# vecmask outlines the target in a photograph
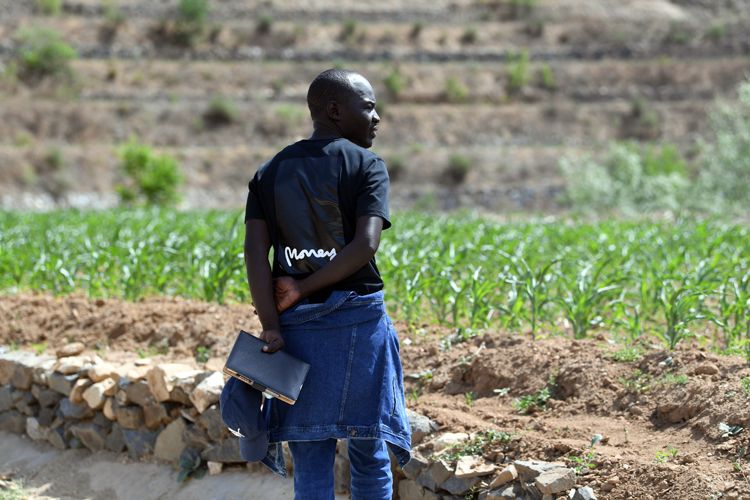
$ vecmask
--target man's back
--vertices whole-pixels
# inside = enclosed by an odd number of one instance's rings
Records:
[[[248,217],[257,216],[266,220],[274,253],[273,275],[303,278],[317,270],[331,260],[353,239],[358,216],[373,215],[382,217],[388,227],[388,178],[384,163],[377,155],[342,138],[337,139],[303,140],[289,146],[260,168],[250,184],[247,212]],[[371,293],[382,289],[383,285],[373,258],[365,267],[331,289],[351,290],[361,294]]]

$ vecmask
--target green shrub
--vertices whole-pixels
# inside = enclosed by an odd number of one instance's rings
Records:
[[[639,97],[631,100],[631,108],[629,114],[623,116],[621,123],[621,129],[620,133],[623,138],[631,138],[645,141],[658,139],[661,135],[661,118],[646,99]]]
[[[273,18],[269,15],[263,15],[258,21],[256,25],[256,32],[263,35],[268,34],[272,31],[273,25]]]
[[[522,88],[528,84],[530,78],[529,75],[529,58],[527,50],[524,50],[517,54],[510,56],[508,71],[507,91],[512,94],[519,92]]]
[[[544,64],[539,71],[539,82],[542,88],[549,90],[554,90],[557,88],[557,84],[554,73],[552,69],[548,64]]]
[[[118,154],[121,160],[121,168],[128,180],[128,184],[117,187],[122,202],[129,204],[143,202],[149,205],[167,206],[176,204],[180,198],[178,190],[183,181],[178,164],[174,158],[166,154],[157,154],[151,148],[134,139],[119,148]]]
[[[466,29],[459,39],[462,44],[473,44],[477,42],[478,38],[478,33],[476,29],[472,27],[467,29]]]
[[[178,7],[178,16],[181,21],[197,26],[204,27],[209,11],[208,0],[180,0]]]
[[[20,76],[28,81],[49,76],[57,77],[62,76],[72,76],[73,72],[70,63],[77,58],[77,51],[62,40],[57,32],[43,28],[31,28],[22,30],[20,37],[21,42],[17,57],[18,68]]]
[[[447,166],[443,173],[444,180],[447,182],[457,184],[461,184],[465,181],[473,163],[471,158],[467,156],[459,154],[451,155]]]
[[[627,214],[653,210],[679,210],[684,204],[689,188],[689,181],[674,163],[668,146],[665,146],[667,153],[645,153],[634,144],[613,144],[609,153],[602,163],[587,159],[576,161],[564,157],[560,164],[563,176],[566,181],[566,192],[570,203],[577,209],[596,211],[605,210],[619,211]],[[665,158],[665,163],[661,164],[658,160]]]
[[[527,17],[532,14],[537,5],[538,0],[510,0],[510,13],[513,18],[518,18]]]
[[[409,40],[415,41],[419,39],[424,28],[424,22],[418,21],[413,24],[411,29],[409,33]]]
[[[698,208],[712,212],[739,211],[746,210],[748,197],[750,190],[750,78],[740,85],[738,90],[739,98],[736,102],[718,104],[710,116],[711,130],[709,137],[700,146],[699,176],[690,199],[696,203]]]
[[[350,44],[355,42],[358,35],[359,29],[358,23],[355,20],[349,19],[343,23],[339,36],[339,40],[345,43]]]
[[[36,0],[36,7],[37,11],[45,15],[55,16],[60,14],[62,10],[62,0]]]
[[[230,99],[218,96],[212,98],[203,114],[203,122],[207,125],[213,127],[228,125],[237,121],[238,117],[238,112],[235,103]]]
[[[444,92],[445,98],[448,102],[458,103],[467,101],[469,96],[469,90],[461,81],[454,77],[449,77],[445,82]]]
[[[383,82],[390,97],[394,100],[398,100],[403,90],[406,86],[407,82],[406,78],[401,74],[398,68],[394,68],[384,79]]]

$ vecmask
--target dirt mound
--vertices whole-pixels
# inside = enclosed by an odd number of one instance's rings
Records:
[[[498,463],[530,458],[563,462],[577,469],[580,484],[593,487],[601,498],[625,499],[749,498],[750,420],[747,410],[750,399],[750,365],[741,358],[715,355],[696,345],[685,345],[672,353],[650,345],[621,346],[601,334],[597,338],[578,341],[560,338],[537,340],[496,331],[473,337],[447,328],[427,326],[417,332],[399,324],[408,407],[433,419],[444,431],[476,433],[491,430],[508,434],[485,448],[485,457]],[[71,340],[82,341],[107,359],[128,351],[168,358],[194,356],[202,345],[219,359],[227,354],[237,328],[257,329],[259,325],[251,305],[220,305],[177,299],[148,299],[134,304],[112,299],[94,300],[81,296],[57,298],[41,295],[0,296],[0,343],[38,349],[54,349]]]

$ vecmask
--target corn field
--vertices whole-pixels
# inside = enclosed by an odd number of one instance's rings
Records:
[[[386,285],[387,300],[395,317],[411,325],[436,324],[454,327],[465,336],[484,329],[499,329],[540,335],[561,334],[583,339],[602,328],[629,342],[653,336],[672,349],[691,336],[720,350],[750,352],[750,240],[747,227],[718,221],[667,223],[623,221],[585,223],[563,220],[548,222],[499,223],[472,216],[403,214],[394,217],[394,228],[384,233],[377,261]],[[169,295],[220,302],[249,300],[242,254],[243,225],[240,213],[216,211],[184,212],[157,209],[90,212],[64,211],[42,214],[0,212],[0,289],[8,293],[31,290],[65,294],[80,290],[94,297],[116,297],[132,300],[151,295]]]

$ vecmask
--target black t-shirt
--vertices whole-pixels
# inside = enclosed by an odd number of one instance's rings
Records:
[[[273,277],[288,276],[302,279],[332,260],[354,237],[358,217],[368,215],[380,216],[384,222],[383,229],[390,227],[388,203],[389,180],[384,161],[373,153],[343,138],[319,140],[302,140],[285,148],[272,159],[260,167],[250,182],[245,219],[262,219],[266,221],[273,250]],[[374,257],[362,268],[344,280],[325,290],[317,292],[317,296],[327,295],[332,290],[349,290],[361,294],[373,293],[384,288]]]

